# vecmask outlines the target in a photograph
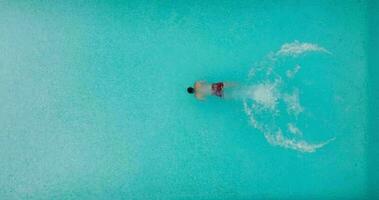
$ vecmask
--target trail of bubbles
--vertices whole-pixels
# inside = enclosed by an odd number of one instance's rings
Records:
[[[282,45],[281,49],[277,52],[276,53],[277,56],[291,56],[295,57],[305,53],[306,52],[319,52],[331,54],[328,50],[315,44],[307,43],[300,43],[299,41],[295,41],[291,43],[286,43]]]
[[[248,117],[252,126],[262,132],[267,141],[272,145],[307,153],[314,152],[334,140],[335,138],[319,143],[310,143],[303,139],[303,132],[296,124],[298,117],[301,117],[304,107],[300,103],[299,89],[292,87],[290,92],[285,81],[294,78],[300,69],[300,65],[296,65],[295,68],[286,70],[282,75],[275,70],[276,63],[285,57],[290,57],[295,58],[308,52],[314,52],[331,54],[328,50],[315,44],[307,43],[295,42],[283,44],[277,52],[268,54],[266,58],[251,69],[248,75],[249,86],[242,87],[236,90],[234,94],[235,97],[243,99],[243,104],[244,110]],[[287,121],[286,123],[278,123],[282,120]],[[285,109],[278,106],[279,105],[284,105]]]

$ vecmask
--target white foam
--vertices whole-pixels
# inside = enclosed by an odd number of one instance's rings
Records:
[[[288,113],[297,117],[302,111],[303,113],[304,108],[300,105],[299,96],[299,91],[296,89],[295,89],[292,94],[285,94],[283,95],[283,99],[287,107],[287,111]]]
[[[262,129],[260,125],[258,123],[254,116],[252,111],[249,107],[246,101],[243,101],[244,108],[245,112],[248,116],[250,120],[251,125],[255,128],[259,130],[261,130]]]
[[[276,63],[285,57],[289,56],[296,57],[307,52],[316,52],[331,53],[325,49],[315,44],[307,43],[301,43],[295,40],[295,42],[283,44],[280,50],[275,53],[269,53],[264,60],[260,62],[249,71],[248,78],[252,85],[243,88],[235,92],[236,96],[242,97],[244,110],[252,126],[264,134],[267,141],[272,145],[303,152],[311,153],[322,147],[336,138],[333,138],[321,143],[317,143],[313,144],[308,142],[302,138],[304,132],[296,125],[299,115],[305,110],[300,103],[299,96],[299,90],[296,88],[291,91],[288,90],[288,85],[282,77],[294,78],[300,69],[301,65],[296,65],[295,68],[286,70],[279,74],[275,67]],[[287,112],[281,111],[284,107]],[[296,116],[294,118],[289,116]],[[287,130],[284,132],[281,130]]]
[[[250,97],[259,104],[263,106],[272,110],[274,110],[277,104],[278,99],[278,95],[276,89],[276,84],[270,83],[266,83],[268,84],[259,84],[253,87],[252,88],[250,92]]]
[[[288,70],[287,69],[286,74],[288,78],[293,78],[301,68],[301,66],[300,65],[296,65],[294,69],[290,70]]]
[[[289,123],[287,124],[288,128],[288,131],[293,134],[296,135],[300,135],[300,136],[302,135],[302,131],[295,125],[293,123]]]
[[[289,149],[297,150],[297,151],[309,153],[315,152],[317,149],[321,148],[335,139],[336,138],[332,138],[324,142],[316,144],[311,144],[304,140],[300,140],[290,139],[284,137],[281,130],[278,130],[276,134],[274,134],[264,133],[265,137],[270,144],[283,147]]]
[[[290,149],[306,153],[312,153],[316,151],[317,149],[321,148],[335,139],[336,138],[332,138],[324,142],[315,144],[308,143],[307,141],[303,140],[294,139],[286,138],[283,134],[280,128],[279,129],[276,133],[272,133],[271,129],[269,126],[259,123],[257,119],[256,119],[254,115],[254,111],[250,108],[249,108],[248,104],[245,100],[243,103],[244,107],[244,109],[249,118],[251,125],[263,133],[267,141],[271,144],[275,146],[279,146],[288,149]],[[293,132],[302,135],[302,132],[297,127],[290,123],[288,128]]]
[[[295,40],[294,42],[290,43],[286,43],[282,45],[280,49],[276,54],[278,56],[289,56],[296,57],[307,52],[321,52],[330,54],[330,52],[326,50],[326,49],[315,44],[307,43],[302,43],[298,41]]]

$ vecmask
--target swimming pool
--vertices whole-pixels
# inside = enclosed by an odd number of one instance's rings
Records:
[[[376,183],[379,179],[377,170],[378,118],[377,65],[378,5],[377,1],[302,1],[189,1],[185,2],[143,1],[68,1],[61,3],[30,1],[9,1],[0,3],[0,152],[0,196],[4,199],[292,199],[374,198],[379,196]],[[238,82],[243,89],[233,93],[231,99],[208,98],[205,102],[198,102],[185,90],[197,80]]]

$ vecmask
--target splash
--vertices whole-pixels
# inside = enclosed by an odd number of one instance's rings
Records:
[[[285,102],[287,109],[287,113],[291,115],[293,115],[297,117],[299,114],[303,112],[304,108],[301,106],[299,98],[299,93],[298,89],[296,89],[291,93],[293,94],[284,94],[283,97],[283,101]]]
[[[265,138],[272,144],[278,146],[302,152],[310,153],[314,152],[318,149],[321,148],[332,141],[336,138],[332,138],[324,142],[317,144],[311,144],[304,140],[289,139],[284,137],[281,130],[280,130],[275,134],[265,134]]]
[[[277,56],[291,56],[296,57],[307,52],[319,52],[331,54],[328,50],[315,44],[307,43],[300,43],[299,41],[295,41],[291,43],[286,43],[282,45],[281,49],[277,52],[276,53]]]
[[[258,84],[258,85],[251,88],[250,93],[250,97],[256,101],[256,102],[264,107],[269,109],[274,110],[277,104],[278,99],[278,95],[276,89],[276,85],[274,84]]]
[[[288,131],[293,134],[296,135],[300,135],[300,136],[304,134],[302,132],[295,124],[291,123],[286,124],[288,125]]]
[[[296,77],[295,76],[301,68],[301,66],[300,65],[296,65],[296,67],[295,68],[291,70],[288,70],[286,71],[286,75],[289,79],[290,78]]]
[[[294,68],[281,71],[276,69],[277,63],[288,57],[295,58],[309,52],[318,53],[331,54],[328,50],[315,44],[307,43],[302,43],[296,40],[295,42],[283,44],[277,52],[269,53],[265,59],[252,68],[248,74],[249,87],[245,87],[239,91],[240,97],[242,97],[244,110],[253,127],[262,132],[267,141],[274,146],[278,146],[284,148],[309,153],[314,152],[334,140],[336,138],[332,138],[326,141],[317,143],[312,143],[305,140],[303,135],[306,134],[298,124],[298,119],[304,119],[303,113],[305,109],[301,102],[299,89],[287,83],[290,79],[295,79],[301,67],[298,63]]]

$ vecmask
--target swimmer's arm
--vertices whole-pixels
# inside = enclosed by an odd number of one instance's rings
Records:
[[[198,89],[207,82],[203,81],[198,81],[196,82],[195,83],[194,88],[197,89]]]
[[[196,81],[195,84],[195,88],[200,88],[201,86],[206,84],[206,82],[202,80],[200,81]]]
[[[205,100],[204,96],[199,93],[195,93],[195,97],[199,100]]]

